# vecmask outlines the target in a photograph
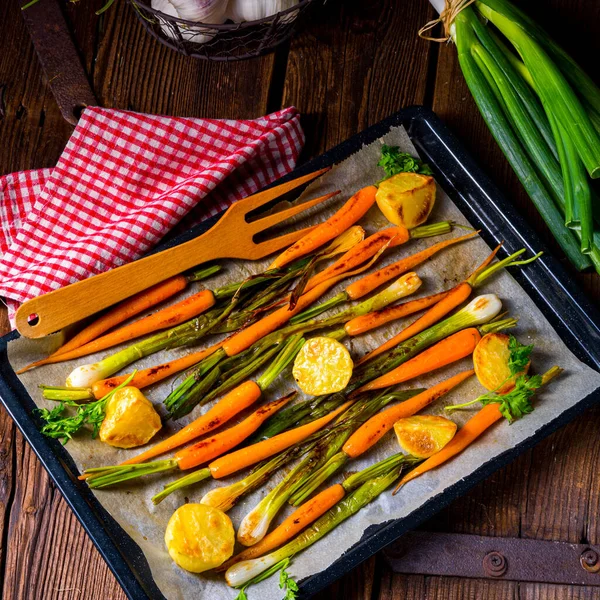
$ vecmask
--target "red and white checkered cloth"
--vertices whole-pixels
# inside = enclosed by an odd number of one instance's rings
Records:
[[[0,177],[0,296],[6,297],[10,315],[26,300],[133,260],[144,254],[185,216],[187,224],[201,221],[221,211],[234,201],[253,193],[293,169],[304,140],[298,112],[292,107],[255,120],[239,121],[165,117],[91,107],[85,110],[55,168],[16,173]]]

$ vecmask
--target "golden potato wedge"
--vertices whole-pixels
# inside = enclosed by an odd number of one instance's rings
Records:
[[[428,458],[443,448],[455,435],[457,428],[456,423],[444,417],[425,415],[402,418],[393,425],[399,444],[404,451],[413,456],[423,458]]]
[[[223,511],[203,504],[189,503],[178,508],[171,517],[168,523],[165,534],[165,542],[170,556],[177,565],[190,572],[199,573],[218,567],[233,555],[235,539],[234,529],[231,520]]]
[[[478,379],[482,386],[489,390],[502,394],[506,393],[514,387],[516,379],[520,376],[526,374],[529,369],[530,361],[521,372],[511,376],[510,366],[509,368],[510,352],[509,346],[510,336],[503,333],[489,333],[484,336],[477,345],[473,354],[474,368]]]
[[[112,446],[122,448],[133,448],[147,443],[160,429],[162,425],[160,417],[151,403],[138,388],[131,386],[126,386],[117,390],[108,401],[104,418],[99,433],[100,440]]]
[[[294,362],[293,375],[300,389],[308,395],[319,395],[333,393],[343,390],[350,380],[354,365],[349,353],[343,344],[329,337],[316,337],[310,339],[303,345]]]
[[[432,176],[415,173],[408,173],[404,172],[393,176],[381,182],[376,195],[376,203],[383,214],[392,224],[401,225],[410,229],[422,224],[426,221],[434,205],[436,196],[436,185]]]

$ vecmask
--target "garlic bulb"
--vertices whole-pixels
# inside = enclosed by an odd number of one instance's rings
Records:
[[[252,21],[265,18],[292,7],[298,4],[298,0],[229,0],[228,13],[228,18],[235,22]]]
[[[212,24],[222,24],[226,21],[227,0],[151,0],[151,7],[167,15],[190,21]],[[206,28],[194,28],[171,22],[160,24],[163,31],[170,39],[179,40],[173,28],[178,27],[183,39],[199,43],[203,43],[212,39],[214,35],[206,35]]]

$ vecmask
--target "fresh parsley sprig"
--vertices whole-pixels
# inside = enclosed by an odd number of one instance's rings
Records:
[[[86,404],[82,404],[66,399],[59,401],[58,405],[51,409],[41,408],[35,409],[36,414],[45,422],[40,431],[48,437],[61,440],[64,445],[85,425],[90,425],[92,429],[92,438],[97,436],[105,416],[106,406],[110,398],[120,389],[128,385],[135,376],[135,370],[124,382],[100,399]],[[63,416],[67,407],[76,407],[76,415]]]
[[[502,415],[511,423],[527,414],[531,413],[533,410],[531,399],[543,382],[540,375],[530,376],[522,375],[516,379],[514,388],[509,392],[505,394],[501,394],[491,393],[480,396],[477,400],[484,406],[491,403],[495,403],[499,404],[499,409]]]
[[[406,152],[400,151],[399,147],[383,145],[381,152],[381,158],[377,165],[384,169],[387,178],[402,172],[412,172],[431,175],[432,171],[428,164],[424,163],[419,159]]]
[[[508,344],[509,354],[509,360],[508,364],[511,375],[516,375],[525,371],[530,361],[530,355],[535,345],[524,345],[519,342],[514,335],[510,335]]]

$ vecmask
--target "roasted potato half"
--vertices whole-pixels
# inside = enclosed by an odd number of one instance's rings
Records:
[[[425,415],[402,418],[393,425],[399,444],[404,451],[413,456],[423,458],[428,458],[443,448],[455,435],[457,428],[456,423],[444,417]]]
[[[223,511],[203,504],[189,503],[178,508],[171,517],[168,523],[165,534],[165,542],[170,556],[177,565],[190,572],[199,573],[218,567],[233,555],[235,539],[234,529],[231,520]]]
[[[410,229],[422,224],[426,221],[435,203],[436,193],[436,184],[432,176],[416,173],[404,172],[393,176],[381,182],[376,195],[376,201],[379,208],[386,218],[393,224],[403,226]]]
[[[513,388],[518,377],[527,373],[531,362],[526,363],[525,369],[513,376],[509,367],[510,355],[510,336],[503,333],[489,333],[484,336],[477,345],[473,354],[474,368],[478,379],[482,386],[499,394],[505,394]]]
[[[126,386],[117,390],[108,401],[105,416],[99,432],[100,440],[112,446],[122,448],[133,448],[147,443],[160,429],[162,425],[160,417],[151,403],[138,388],[131,386]]]
[[[308,395],[319,395],[333,393],[343,390],[351,378],[354,365],[349,353],[343,344],[329,337],[315,337],[306,341],[296,357],[293,368],[293,375],[300,389]]]

